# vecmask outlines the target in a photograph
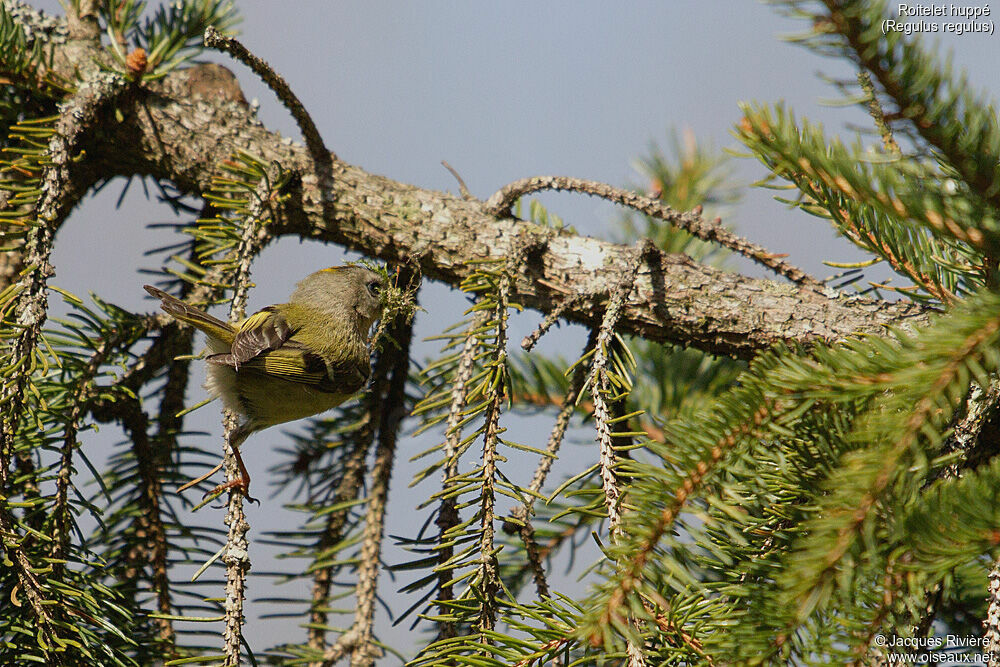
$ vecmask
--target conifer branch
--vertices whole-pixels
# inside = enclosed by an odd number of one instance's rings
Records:
[[[381,550],[390,476],[392,471],[399,428],[406,413],[405,394],[409,368],[409,353],[412,336],[412,325],[404,314],[393,327],[391,337],[399,346],[384,345],[380,355],[386,357],[386,365],[391,373],[384,391],[384,400],[381,404],[378,441],[372,473],[371,490],[369,494],[356,591],[357,607],[354,624],[357,631],[357,638],[351,653],[351,667],[373,667],[379,651],[373,642],[373,632],[378,573],[381,563]]]
[[[227,583],[226,587],[224,647],[226,667],[237,667],[240,663],[240,647],[242,642],[243,608],[245,601],[246,575],[250,568],[248,532],[249,526],[243,508],[244,493],[233,487],[229,494],[228,506],[225,522],[229,529],[226,552],[223,560],[226,566]],[[250,283],[251,262],[260,250],[261,229],[269,219],[272,188],[278,176],[272,172],[262,177],[247,204],[248,215],[242,220],[242,233],[235,254],[236,261],[232,278],[234,289],[229,315],[229,322],[234,325],[246,317],[245,306]],[[227,410],[223,421],[226,477],[229,482],[241,477],[234,448],[243,442],[236,442],[239,427],[237,415]]]
[[[509,263],[500,273],[496,291],[496,304],[493,315],[496,325],[496,338],[492,345],[494,349],[488,400],[484,421],[482,486],[480,492],[480,564],[477,578],[479,613],[476,629],[479,633],[479,642],[485,645],[493,645],[491,634],[494,630],[498,611],[497,598],[502,586],[494,541],[495,535],[495,484],[500,429],[499,420],[503,403],[509,391],[507,384],[507,326],[512,274],[524,255],[524,246],[516,246],[511,252]]]
[[[893,135],[892,129],[884,113],[871,80],[870,74],[863,70],[858,73],[858,80],[861,87],[868,99],[868,110],[881,136],[884,149],[891,154],[899,156],[902,152]]]
[[[745,256],[797,284],[819,290],[825,289],[823,283],[760,246],[738,236],[721,225],[721,217],[708,222],[701,217],[702,207],[698,206],[689,213],[679,213],[657,199],[643,196],[631,191],[598,182],[570,177],[545,176],[521,179],[505,186],[492,195],[485,203],[486,212],[499,217],[509,214],[510,207],[523,195],[543,190],[575,191],[602,198],[634,209],[651,217],[665,221],[701,240],[712,242]]]
[[[599,618],[600,625],[619,625],[623,618],[620,609],[627,597],[641,582],[644,570],[658,542],[677,518],[685,505],[694,495],[713,469],[743,437],[756,431],[773,409],[773,404],[765,401],[753,414],[751,418],[731,430],[708,451],[709,459],[699,461],[694,468],[689,469],[682,485],[674,491],[672,500],[662,511],[625,566],[618,583],[608,597]],[[601,636],[595,632],[590,638],[592,643],[601,642]]]
[[[854,652],[857,657],[851,667],[862,667],[873,664],[881,664],[885,659],[883,655],[884,649],[875,643],[875,637],[880,631],[884,630],[883,625],[890,614],[894,605],[898,604],[904,578],[895,569],[893,559],[886,563],[884,576],[882,578],[882,594],[879,604],[863,627],[854,633]]]
[[[951,72],[939,70],[927,54],[915,43],[901,43],[899,33],[890,33],[893,39],[886,39],[877,28],[881,16],[874,11],[872,6],[861,0],[823,0],[831,24],[842,37],[853,56],[875,79],[919,134],[940,152],[966,183],[995,208],[1000,207],[997,172],[998,156],[995,151],[1000,142],[995,125],[989,122],[979,123],[974,117],[983,106],[974,98],[963,81],[961,87],[952,81]],[[944,123],[939,115],[942,108],[949,109],[950,117]],[[956,131],[956,128],[977,128],[977,134]],[[905,76],[900,72],[904,67],[911,73]]]
[[[11,489],[9,474],[11,460],[17,448],[17,433],[29,409],[27,401],[36,368],[47,366],[46,353],[39,347],[42,342],[42,330],[48,316],[48,280],[54,273],[50,260],[55,231],[86,191],[74,163],[80,144],[97,122],[101,111],[121,95],[126,83],[115,75],[99,74],[83,82],[64,106],[55,124],[45,152],[46,164],[41,163],[40,196],[34,206],[33,217],[36,224],[29,230],[24,247],[23,270],[12,307],[13,322],[18,331],[12,342],[5,343],[7,366],[0,391],[0,489]],[[8,510],[7,497],[0,498],[0,534],[9,552],[20,583],[39,628],[41,651],[54,660],[50,651],[61,645],[58,630],[45,606],[44,583],[33,571],[34,567],[18,544],[19,536],[13,515]],[[69,479],[60,481],[68,485]]]
[[[293,116],[302,132],[307,146],[317,165],[327,164],[338,159],[336,155],[327,149],[319,131],[307,110],[284,79],[263,60],[249,51],[244,45],[234,38],[221,35],[215,28],[210,26],[206,30],[204,36],[204,45],[227,53],[246,65],[270,87]]]
[[[127,407],[123,409],[116,408],[119,418],[131,436],[140,482],[139,504],[143,509],[135,519],[134,534],[141,541],[134,561],[152,568],[151,584],[156,598],[158,637],[168,653],[175,650],[175,634],[171,615],[173,608],[169,570],[169,545],[164,517],[163,484],[161,476],[165,468],[163,461],[169,461],[168,453],[176,446],[172,424],[178,420],[175,416],[183,404],[183,390],[179,402],[168,400],[179,385],[186,386],[188,374],[187,364],[175,364],[170,366],[158,417],[158,430],[151,443],[147,433],[147,419],[137,401],[129,400],[123,401]],[[172,335],[185,336],[190,347],[191,334],[174,329]]]
[[[988,604],[987,615],[983,622],[984,630],[983,637],[988,646],[993,647],[1000,646],[1000,558],[993,563],[988,576],[988,592],[987,596]],[[990,659],[990,665],[994,663],[996,659]]]
[[[131,523],[132,543],[124,555],[126,566],[124,578],[130,582],[139,579],[141,571],[148,567],[152,569],[151,586],[156,599],[158,616],[155,620],[158,638],[162,644],[161,649],[167,655],[176,655],[175,633],[171,616],[173,609],[169,571],[169,544],[163,518],[161,474],[164,466],[158,464],[157,443],[151,442],[148,432],[149,419],[138,400],[126,396],[107,407],[100,404],[93,406],[93,415],[100,421],[118,421],[129,438],[137,466],[139,483],[138,504],[141,510]]]
[[[542,555],[535,537],[534,527],[529,517],[522,521],[518,531],[520,537],[525,548],[525,552],[535,586],[537,595],[540,600],[547,598],[551,595],[548,584]],[[524,508],[523,504],[515,509],[520,510]]]
[[[550,596],[543,561],[546,555],[553,550],[552,544],[546,549],[540,549],[535,537],[534,527],[531,522],[532,508],[539,495],[560,448],[571,418],[577,407],[579,397],[585,386],[591,365],[580,360],[575,367],[567,391],[562,400],[561,407],[549,436],[546,447],[546,455],[541,457],[533,475],[525,503],[514,508],[511,512],[511,520],[506,521],[503,529],[507,532],[518,532],[524,545],[538,597],[542,599]],[[582,357],[591,354],[596,345],[598,329],[591,329]]]
[[[438,602],[454,599],[454,592],[452,583],[453,568],[446,566],[454,556],[454,547],[446,543],[451,541],[450,533],[459,522],[455,496],[447,492],[454,486],[454,478],[458,475],[459,447],[462,440],[462,412],[465,407],[469,381],[472,376],[478,347],[476,333],[487,321],[489,313],[484,310],[475,315],[466,332],[451,388],[451,397],[445,431],[444,466],[442,477],[442,490],[446,492],[441,500],[436,521],[439,531],[438,563],[441,568],[438,573]],[[439,626],[438,639],[455,637],[455,624],[451,621],[443,621]]]
[[[194,339],[193,329],[173,321],[159,329],[161,336],[157,338],[142,357],[143,361],[158,369],[167,364],[166,376],[156,416],[156,431],[151,439],[134,427],[132,441],[141,487],[138,502],[143,511],[138,512],[134,522],[136,536],[148,533],[149,539],[139,546],[145,551],[140,557],[149,563],[152,570],[151,584],[156,598],[158,637],[169,655],[176,651],[175,632],[171,616],[173,612],[172,587],[169,572],[169,558],[170,544],[164,519],[163,476],[171,459],[171,454],[178,448],[177,435],[182,429],[183,419],[177,416],[184,408],[185,393],[190,379],[190,361],[175,359],[192,353]],[[158,318],[146,317],[141,324],[148,334],[157,328]],[[182,283],[182,294],[190,291],[190,284]],[[207,217],[209,207],[206,202],[201,213]],[[172,352],[163,354],[153,348],[164,348]]]
[[[69,524],[71,520],[69,501],[69,490],[74,469],[73,464],[73,454],[78,444],[78,436],[81,420],[87,410],[87,400],[93,391],[95,378],[114,345],[114,341],[105,338],[97,344],[97,348],[78,379],[71,404],[72,408],[63,429],[63,441],[57,478],[55,500],[52,512],[55,518],[51,556],[56,561],[64,559],[69,539]],[[55,566],[56,572],[62,567],[61,563]]]
[[[240,663],[240,648],[243,640],[242,633],[246,586],[246,576],[250,568],[248,531],[249,527],[243,508],[243,495],[236,490],[230,490],[228,507],[224,522],[228,527],[227,545],[223,559],[226,569],[226,581],[224,611],[225,630],[223,634],[225,659],[224,663],[225,667],[238,667]],[[228,411],[223,421],[227,454],[227,462],[232,459],[230,443],[231,436],[236,432],[238,425],[236,416]],[[239,474],[234,461],[232,465],[226,465],[228,479],[236,479]]]
[[[49,605],[44,593],[43,583],[34,572],[34,567],[24,550],[21,542],[25,539],[16,528],[16,518],[10,511],[5,497],[0,502],[0,540],[3,544],[5,553],[16,573],[21,593],[27,598],[31,612],[37,623],[41,649],[46,657],[55,662],[56,658],[51,651],[58,643],[59,633],[48,610],[57,610],[56,605]],[[21,606],[20,600],[13,596],[11,601],[14,606]]]
[[[871,249],[887,261],[891,268],[898,273],[906,276],[943,304],[951,304],[956,302],[958,298],[956,294],[944,286],[931,275],[915,266],[913,262],[903,256],[889,243],[869,228],[860,225],[842,209],[836,209],[830,213],[844,231],[845,235],[859,246]],[[813,181],[800,180],[800,187],[811,189],[819,202],[824,198],[819,184]]]
[[[857,536],[858,531],[891,481],[900,459],[911,446],[937,407],[937,399],[955,379],[962,367],[984,342],[994,337],[1000,329],[1000,316],[987,321],[977,330],[972,332],[955,352],[934,381],[914,407],[911,415],[907,418],[904,430],[882,457],[882,463],[857,507],[850,515],[850,519],[838,532],[838,536],[833,548],[829,550],[826,560],[829,572],[838,563]]]
[[[602,643],[614,654],[594,658],[639,665],[762,655],[795,661],[828,652],[857,660],[876,633],[929,609],[919,626],[930,624],[944,589],[949,601],[969,592],[942,588],[959,565],[994,552],[1000,532],[988,498],[1000,479],[1000,467],[977,465],[995,454],[999,324],[994,246],[1000,243],[1000,135],[989,111],[898,35],[874,36],[871,8],[855,0],[825,0],[811,38],[861,60],[874,57],[900,88],[895,97],[875,71],[860,80],[887,150],[900,153],[894,138],[913,118],[944,166],[893,155],[870,161],[786,114],[748,113],[744,138],[773,174],[799,186],[801,208],[832,219],[840,231],[915,282],[923,306],[846,297],[740,238],[724,240],[720,224],[662,207],[658,216],[725,247],[735,244],[797,285],[777,284],[724,273],[646,245],[641,251],[507,216],[518,188],[556,187],[622,199],[639,196],[578,179],[525,179],[481,203],[461,183],[462,199],[386,180],[337,161],[305,127],[306,149],[266,131],[246,108],[235,85],[205,83],[203,67],[135,78],[136,99],[116,95],[116,121],[87,134],[86,155],[65,168],[81,191],[100,178],[141,174],[173,183],[180,192],[227,198],[239,215],[189,227],[197,252],[177,273],[194,286],[187,298],[215,302],[233,285],[232,317],[245,301],[250,264],[262,245],[286,235],[320,239],[396,263],[412,257],[423,274],[477,295],[467,331],[446,331],[445,357],[427,368],[433,389],[418,410],[427,429],[446,421],[444,436],[428,452],[440,456],[415,481],[443,469],[437,536],[418,534],[420,580],[407,588],[436,587],[413,606],[437,605],[438,639],[422,649],[414,665],[474,662],[531,665],[547,660],[589,660]],[[190,352],[191,330],[148,316],[138,325],[153,342],[139,354],[108,336],[86,337],[106,363],[43,336],[50,244],[65,215],[39,216],[46,192],[38,182],[60,166],[13,159],[13,179],[0,181],[0,224],[24,225],[16,234],[0,231],[9,251],[0,261],[0,309],[9,325],[4,347],[23,386],[0,385],[0,492],[0,531],[11,570],[0,581],[24,619],[11,616],[2,628],[32,631],[0,646],[4,657],[26,646],[36,661],[59,662],[52,646],[79,638],[87,648],[106,643],[124,659],[145,660],[150,646],[127,645],[133,628],[155,649],[174,649],[168,555],[174,548],[162,474],[182,423],[176,418],[189,364],[170,364],[177,353]],[[289,648],[314,667],[350,656],[352,664],[371,665],[378,647],[373,622],[389,480],[401,413],[385,412],[387,383],[407,402],[405,356],[389,351],[379,355],[372,388],[346,431],[318,494],[310,470],[304,486],[313,518],[295,535],[314,558],[308,645]],[[506,314],[524,304],[545,314],[527,349],[560,320],[582,324],[591,334],[543,451],[504,439],[503,401],[516,401],[508,374]],[[642,356],[652,401],[664,404],[683,381],[654,385],[676,368],[712,385],[694,390],[708,409],[664,425],[662,441],[633,442],[625,400],[636,368],[623,342],[626,334],[748,360],[777,343],[726,391],[719,386],[732,379],[701,355]],[[133,447],[114,460],[108,574],[116,585],[103,589],[89,538],[73,544],[73,512],[91,507],[73,494],[85,414],[120,423]],[[0,54],[1,68],[24,65],[7,85],[42,109],[60,76],[69,81],[110,60],[91,21],[94,0],[83,0],[64,33],[38,32],[34,38],[52,61]],[[545,558],[607,514],[612,538],[595,605],[563,598],[547,575]],[[538,511],[554,517],[555,531],[532,522],[535,497],[544,487],[574,411],[594,411],[600,461],[562,485],[582,501]],[[226,663],[239,663],[248,546],[246,518],[231,496],[227,550]],[[204,154],[235,154],[238,146],[299,176],[288,191],[259,183],[260,198],[236,201],[257,180],[245,169],[212,193],[217,171]],[[355,624],[328,647],[332,578],[357,559]],[[519,529],[525,559],[501,558],[495,533],[500,494],[515,500],[506,530]],[[502,446],[541,454],[528,490],[503,475]],[[543,399],[556,404],[564,382],[551,364],[532,364]],[[375,434],[380,439],[363,526],[356,502]],[[508,594],[499,564],[521,586],[531,572],[539,599],[523,603]],[[132,590],[149,579],[161,619],[143,618]],[[210,8],[155,29],[179,45],[199,15],[216,12]],[[989,637],[1000,637],[1000,595],[991,572]],[[481,436],[482,464],[462,475],[456,462]],[[98,373],[115,363],[131,364],[119,379],[99,388]],[[114,38],[156,41],[125,26],[107,19]],[[914,335],[886,327],[922,325],[941,309],[955,310]],[[140,401],[160,396],[155,437]],[[44,364],[68,358],[60,387]],[[3,155],[41,153],[45,136]],[[332,497],[344,506],[324,517],[316,507]],[[939,516],[955,517],[953,531],[935,531]],[[391,376],[377,369],[383,359],[399,361]],[[55,545],[32,532],[54,527]],[[836,630],[822,625],[833,616],[845,620]],[[64,556],[50,571],[42,558]],[[461,522],[458,508],[479,510]],[[118,590],[131,596],[118,612]],[[860,540],[869,530],[886,540]]]
[[[578,297],[570,296],[561,302],[552,309],[534,331],[523,339],[521,343],[522,349],[526,352],[530,352],[545,333],[562,317],[564,312],[569,308]]]
[[[623,307],[632,289],[637,271],[646,253],[646,244],[642,243],[638,248],[632,261],[624,266],[619,283],[610,295],[602,323],[597,335],[587,384],[594,403],[594,414],[600,452],[600,476],[613,540],[617,539],[621,526],[620,508],[621,492],[615,469],[617,457],[614,448],[610,411],[605,398],[610,394],[610,383],[607,373],[608,354],[615,335],[615,329]]]
[[[880,302],[821,293],[813,289],[778,289],[769,282],[721,272],[677,256],[660,253],[648,273],[642,271],[621,323],[621,331],[656,341],[680,342],[716,354],[749,358],[777,342],[804,343],[840,340],[853,334],[883,331],[884,326],[925,322],[927,310],[913,304]],[[417,255],[424,276],[456,285],[471,275],[476,262],[495,258],[526,223],[488,216],[481,204],[404,185],[335,161],[336,179],[302,179],[300,195],[282,204],[282,223],[270,229],[271,238],[290,234],[333,242],[397,263]],[[238,90],[229,78],[218,82],[217,99],[205,98],[200,68],[169,73],[160,81],[146,83],[154,94],[144,99],[142,109],[123,108],[125,121],[109,129],[108,142],[92,146],[90,167],[103,174],[143,173],[173,181],[180,192],[197,194],[210,190],[215,169],[200,157],[250,146],[266,161],[274,160],[299,173],[308,174],[316,162],[307,151],[285,142],[259,125],[239,99]],[[597,327],[600,308],[593,295],[606,294],[613,277],[605,269],[618,263],[626,249],[618,245],[568,234],[555,235],[537,258],[537,269],[518,276],[516,291],[520,304],[548,312],[571,293],[585,295],[564,313],[567,320]],[[61,45],[55,44],[54,74],[72,75],[63,63]],[[142,146],[156,147],[146,152],[137,149]]]
[[[532,512],[532,508],[543,487],[549,472],[556,458],[572,416],[578,407],[580,395],[586,384],[590,374],[591,363],[583,360],[594,353],[599,329],[591,329],[581,357],[574,368],[567,390],[560,403],[561,407],[547,441],[546,456],[541,457],[532,478],[525,504],[519,506],[512,510],[512,517],[518,521],[527,522]]]
[[[73,161],[80,144],[97,121],[100,111],[124,92],[127,82],[112,74],[100,73],[80,84],[76,94],[67,102],[54,126],[54,132],[49,140],[46,155],[49,162],[41,177],[41,198],[36,204],[34,216],[38,224],[29,231],[24,250],[24,263],[29,269],[22,272],[17,298],[13,305],[13,316],[20,333],[9,347],[10,373],[4,376],[0,390],[0,404],[3,408],[0,424],[0,487],[7,488],[10,457],[14,450],[15,435],[24,412],[25,398],[30,380],[29,373],[19,370],[33,368],[41,353],[37,348],[48,311],[47,280],[55,272],[49,261],[55,231],[84,193],[86,189],[74,173]]]
[[[366,469],[365,462],[374,434],[372,423],[375,392],[371,392],[365,400],[367,419],[360,431],[352,434],[352,448],[346,457],[344,473],[330,502],[334,505],[344,506],[348,501],[356,499],[362,487]],[[324,660],[338,661],[338,652],[326,647],[327,623],[328,615],[326,608],[329,602],[335,566],[329,565],[317,568],[313,576],[310,610],[310,626],[308,630],[308,647],[324,653]],[[335,545],[341,541],[349,513],[348,507],[328,514],[316,548],[317,558],[321,558]],[[338,639],[335,645],[346,645],[345,634]],[[322,662],[312,662],[310,667],[321,667]],[[351,646],[346,646],[343,651],[349,650]]]
[[[596,340],[588,384],[594,405],[594,416],[600,452],[599,462],[605,508],[608,514],[612,542],[618,542],[622,531],[620,507],[622,492],[616,471],[617,455],[614,448],[611,414],[605,398],[610,394],[611,384],[607,374],[608,353],[615,334],[615,329],[623,307],[632,289],[637,271],[647,252],[646,247],[650,242],[646,241],[637,248],[634,260],[624,266],[620,282],[609,296],[609,302]],[[627,640],[628,667],[645,667],[646,662],[643,648],[630,636]],[[633,618],[630,622],[638,628],[638,622]]]

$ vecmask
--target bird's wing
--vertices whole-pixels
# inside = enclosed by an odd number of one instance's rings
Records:
[[[367,381],[370,372],[369,359],[365,356],[354,361],[343,359],[326,360],[294,338],[295,331],[278,309],[272,306],[264,309],[248,317],[239,327],[229,353],[212,355],[206,360],[211,363],[230,366],[239,370],[255,372],[287,381],[308,385],[320,391],[334,393],[353,393],[362,388]]]
[[[321,356],[307,350],[292,338],[283,346],[273,350],[268,350],[241,364],[241,369],[255,371],[283,380],[305,384],[323,392],[352,394],[364,386],[370,373],[369,360],[365,358],[354,361],[343,361],[327,364]]]
[[[232,366],[237,369],[262,353],[278,349],[290,339],[294,331],[277,308],[270,306],[246,318],[239,326],[228,354],[216,354],[208,358],[213,363]]]

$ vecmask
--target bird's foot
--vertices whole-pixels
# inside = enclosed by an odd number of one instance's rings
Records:
[[[204,498],[215,497],[228,490],[232,489],[236,489],[250,502],[260,504],[258,500],[249,495],[249,479],[244,477],[239,477],[219,485],[204,495]]]

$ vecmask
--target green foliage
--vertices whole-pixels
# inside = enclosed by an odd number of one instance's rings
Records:
[[[500,437],[499,418],[510,397],[510,381],[506,345],[508,311],[520,306],[509,299],[512,263],[506,265],[483,264],[462,286],[463,291],[475,297],[475,303],[466,313],[472,317],[463,324],[461,332],[445,335],[445,357],[424,367],[422,374],[428,389],[413,411],[422,419],[421,431],[447,421],[443,442],[418,455],[439,457],[415,476],[414,483],[438,471],[445,471],[443,489],[427,501],[439,505],[440,535],[411,539],[406,546],[420,555],[428,574],[405,589],[413,592],[430,587],[430,594],[436,594],[437,615],[431,619],[452,629],[452,636],[431,645],[417,657],[415,664],[432,664],[444,655],[459,655],[469,651],[469,646],[453,639],[467,630],[469,641],[486,641],[496,625],[499,608],[514,601],[502,583],[497,558],[495,511],[497,496],[506,496],[522,503],[530,492],[504,475],[499,465],[507,459],[499,453],[502,449],[523,450],[523,445]],[[482,460],[470,470],[459,473],[458,462],[478,440],[482,440]],[[461,519],[460,512],[471,507],[471,516]],[[468,376],[458,381],[465,368]],[[461,586],[460,592],[453,592],[455,585]],[[461,351],[451,352],[461,344]]]
[[[896,133],[903,149],[883,152],[839,140],[780,105],[747,105],[736,135],[768,171],[764,182],[792,193],[791,203],[824,221],[911,284],[900,292],[940,311],[931,324],[800,349],[774,348],[748,364],[596,330],[573,361],[508,350],[508,320],[519,307],[515,288],[533,248],[516,248],[507,261],[480,264],[461,288],[472,303],[462,322],[438,335],[444,349],[403,387],[402,405],[383,405],[392,345],[379,347],[369,390],[293,437],[274,473],[302,523],[267,536],[292,562],[272,576],[310,588],[308,594],[283,597],[288,616],[307,619],[304,638],[266,649],[275,664],[320,662],[340,628],[332,619],[360,607],[362,566],[372,565],[370,513],[378,509],[366,482],[373,444],[396,434],[385,416],[403,409],[417,432],[436,436],[412,482],[436,485],[415,513],[423,525],[398,539],[414,556],[391,567],[414,576],[403,584],[406,610],[396,616],[429,632],[409,664],[618,664],[639,650],[648,664],[836,663],[876,660],[875,636],[977,631],[987,605],[986,576],[999,554],[996,387],[1000,386],[1000,277],[1000,132],[991,106],[913,39],[878,30],[882,3],[790,0],[782,5],[811,26],[800,42],[827,55],[848,58],[870,74],[874,90],[858,96],[882,133]],[[57,101],[76,84],[38,78],[46,56],[5,6],[0,4],[1,246],[18,254],[25,243],[38,257],[0,297],[5,404],[0,526],[4,548],[0,579],[0,661],[141,666],[167,660],[207,660],[219,626],[174,622],[220,620],[226,610],[200,586],[222,587],[215,564],[226,546],[221,530],[193,527],[185,500],[171,492],[187,478],[180,462],[209,457],[184,425],[192,333],[151,316],[133,315],[95,296],[86,302],[49,284],[43,268],[56,224],[40,215]],[[226,158],[204,199],[213,212],[177,226],[182,240],[168,249],[160,277],[189,301],[208,306],[245,293],[250,265],[297,176],[247,153]],[[231,27],[236,17],[228,1],[175,2],[146,18],[143,2],[101,2],[99,15],[122,66],[130,43],[149,51],[145,79],[161,76],[198,53],[205,26]],[[689,138],[673,138],[667,155],[654,147],[639,166],[656,197],[677,210],[726,207],[737,201],[722,160]],[[617,233],[623,242],[649,236],[659,248],[717,264],[726,260],[715,248],[650,218],[623,217]],[[113,424],[125,435],[101,471],[79,445],[98,424]],[[505,431],[517,415],[542,420],[557,413],[549,441],[515,442]],[[45,310],[50,290],[63,292],[69,314],[33,328],[24,303]],[[535,201],[526,216],[555,235],[575,232]],[[550,576],[563,565],[593,587],[587,596]],[[414,313],[413,301],[400,290],[386,298],[392,312]],[[213,581],[181,582],[176,572],[199,564]],[[550,480],[548,466],[557,457],[569,467]],[[622,305],[610,294],[607,313]]]
[[[17,143],[17,138],[9,136],[12,127],[21,121],[48,116],[55,112],[55,103],[64,91],[64,82],[54,81],[50,75],[38,73],[48,62],[48,57],[43,49],[43,40],[31,38],[5,4],[0,4],[0,146],[9,146],[12,139]]]
[[[782,0],[775,3],[814,28],[793,39],[824,54],[848,58],[870,72],[880,89],[879,97],[892,103],[906,121],[894,125],[925,144],[954,171],[961,186],[967,188],[966,205],[973,208],[987,204],[1000,206],[1000,129],[997,125],[995,105],[972,87],[965,76],[954,72],[948,60],[943,61],[917,37],[908,36],[899,31],[881,32],[881,20],[888,15],[889,2],[861,0],[817,2],[813,0]]]
[[[149,18],[142,18],[146,11],[146,3],[136,0],[104,0],[100,6],[101,17],[106,26],[112,53],[121,66],[126,66],[125,45],[130,41],[147,53],[147,63],[143,77],[145,81],[160,78],[179,66],[191,61],[203,51],[202,40],[206,29],[210,26],[225,34],[240,21],[233,0],[185,0],[158,6]]]
[[[905,636],[935,619],[951,629],[970,627],[958,599],[969,600],[968,574],[996,555],[997,518],[988,489],[992,468],[955,477],[954,469],[971,453],[956,449],[952,435],[965,415],[970,387],[996,385],[998,326],[994,270],[997,211],[993,200],[996,122],[991,110],[915,45],[877,31],[880,10],[869,3],[831,3],[807,13],[815,32],[803,40],[812,47],[848,54],[871,71],[883,98],[903,111],[903,120],[886,124],[915,142],[911,154],[884,155],[846,146],[809,123],[799,123],[782,107],[747,106],[737,135],[776,179],[784,179],[799,191],[797,206],[831,220],[840,232],[915,284],[908,295],[949,309],[929,328],[805,351],[787,350],[757,358],[733,388],[692,416],[683,415],[665,425],[663,443],[649,442],[641,449],[655,458],[628,461],[632,510],[626,518],[628,540],[609,548],[605,580],[597,589],[578,636],[611,649],[645,634],[631,619],[654,620],[697,599],[719,603],[685,619],[710,654],[734,661],[785,661],[826,664],[865,657],[877,633]],[[799,12],[822,3],[786,2]]]
[[[801,197],[797,203],[806,212],[831,220],[840,233],[866,251],[887,261],[891,268],[912,282],[915,288],[907,293],[916,297],[948,303],[983,286],[981,264],[984,254],[996,251],[997,210],[977,198],[962,196],[963,187],[949,172],[916,157],[884,157],[861,149],[860,143],[850,150],[809,123],[797,124],[793,115],[779,105],[773,108],[744,106],[745,117],[738,136],[771,171],[771,177],[786,179],[799,189]]]
[[[4,515],[6,561],[0,571],[0,633],[6,640],[0,644],[0,662],[18,665],[23,660],[58,660],[58,656],[77,656],[94,664],[131,665],[145,633],[129,598],[107,579],[114,566],[101,557],[99,549],[80,539],[82,532],[76,517],[82,513],[100,519],[100,509],[85,500],[77,485],[77,466],[83,463],[93,472],[94,467],[79,447],[84,426],[80,417],[88,408],[130,399],[111,386],[109,380],[126,362],[129,348],[143,333],[133,315],[99,301],[97,311],[86,308],[78,298],[66,296],[73,309],[69,319],[59,322],[44,335],[49,363],[37,367],[12,455],[18,462],[19,475],[3,489],[0,510]],[[34,565],[29,574],[19,569],[21,560]],[[25,577],[32,577],[35,586],[26,585]],[[46,609],[44,616],[29,611]]]

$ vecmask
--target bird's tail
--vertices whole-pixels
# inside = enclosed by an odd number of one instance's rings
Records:
[[[178,320],[189,324],[206,333],[209,337],[219,340],[227,345],[231,345],[236,333],[236,329],[227,323],[212,316],[200,309],[192,306],[161,290],[149,285],[144,285],[144,289],[153,296],[161,300],[161,307],[164,311]]]

